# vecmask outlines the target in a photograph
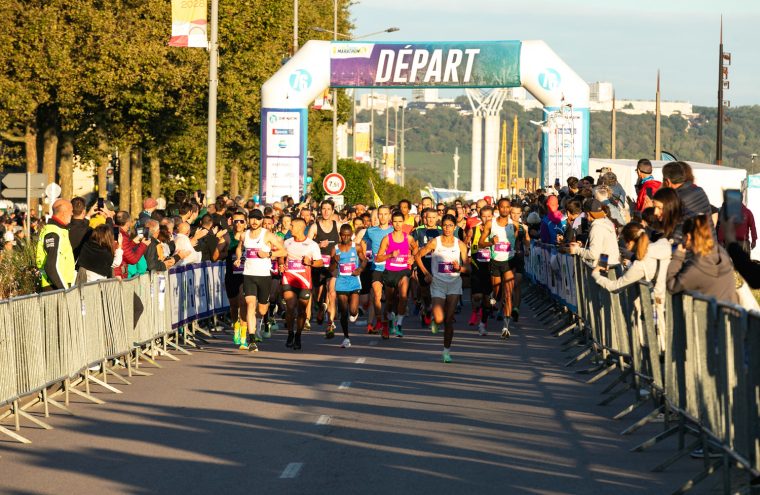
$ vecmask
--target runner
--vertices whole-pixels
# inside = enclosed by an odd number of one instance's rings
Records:
[[[514,255],[515,229],[509,217],[511,206],[509,199],[501,198],[497,203],[499,216],[495,218],[489,223],[485,225],[478,244],[480,249],[490,247],[491,260],[490,265],[490,271],[494,294],[490,302],[494,306],[498,300],[503,304],[504,320],[501,337],[507,340],[511,335],[509,329],[512,305],[512,293],[514,282],[514,276],[510,266],[510,262]]]
[[[381,262],[376,260],[374,255],[380,247],[382,240],[394,230],[389,224],[390,218],[390,208],[384,205],[377,208],[378,225],[368,228],[363,238],[366,245],[366,255],[368,260],[372,263],[371,286],[372,290],[371,299],[373,306],[376,319],[376,323],[373,328],[372,321],[368,319],[367,333],[371,334],[379,331],[383,333],[384,338],[388,338],[389,329],[387,321],[387,304],[385,313],[383,312],[382,303],[383,287],[382,276],[386,266],[385,261]]]
[[[302,218],[295,218],[291,224],[292,238],[285,241],[286,256],[279,260],[282,277],[282,288],[287,307],[286,316],[286,324],[288,331],[286,347],[298,350],[302,349],[301,340],[301,335],[307,321],[307,310],[310,302],[312,285],[311,268],[319,268],[324,266],[318,244],[307,238],[305,234],[306,223]],[[295,321],[296,325],[295,331],[293,325]]]
[[[235,264],[244,266],[243,275],[243,284],[246,308],[246,314],[247,328],[253,331],[253,335],[249,332],[248,339],[241,335],[239,348],[242,350],[259,351],[256,342],[263,340],[262,329],[263,324],[266,319],[272,282],[271,271],[271,258],[286,255],[281,239],[262,227],[263,219],[263,213],[255,208],[249,215],[249,229],[243,236],[243,240],[237,244]],[[257,313],[259,318],[259,326],[255,326]]]
[[[389,313],[391,327],[389,336],[388,325],[384,326],[382,336],[385,340],[391,335],[403,337],[403,320],[406,313],[408,292],[412,266],[417,249],[417,243],[408,234],[403,231],[404,225],[404,215],[399,211],[395,211],[392,216],[393,231],[381,240],[380,246],[375,258],[378,262],[387,262],[382,277],[382,281],[386,291],[386,306],[392,309]]]
[[[333,258],[338,267],[338,273],[336,283],[336,291],[340,312],[340,321],[344,337],[341,348],[351,348],[348,329],[349,320],[353,323],[358,319],[359,295],[361,285],[359,276],[367,264],[363,241],[358,243],[352,242],[353,231],[349,225],[345,224],[340,229],[340,242],[337,247],[333,247]],[[328,335],[329,339],[334,335]]]
[[[461,273],[467,271],[468,254],[466,245],[453,235],[456,225],[456,218],[451,215],[445,215],[442,221],[443,235],[435,238],[422,248],[415,257],[417,265],[422,272],[425,278],[431,285],[431,291],[433,302],[433,329],[444,323],[444,347],[442,357],[444,363],[452,363],[450,349],[453,338],[453,320],[458,301],[462,293],[462,286]],[[432,273],[428,269],[423,260],[428,253],[432,253]]]
[[[428,208],[422,212],[423,225],[419,226],[413,231],[412,236],[419,246],[426,246],[433,239],[441,235],[441,229],[437,224],[438,217],[434,209]],[[424,276],[420,270],[415,267],[413,277],[419,290],[418,300],[421,306],[421,319],[424,326],[429,326],[432,321],[432,304],[430,288],[430,283],[426,281]],[[431,262],[431,253],[427,253],[423,258],[423,262],[428,272],[432,271]]]
[[[335,279],[332,275],[331,266],[331,254],[339,239],[339,225],[333,220],[334,204],[330,199],[322,201],[320,208],[321,218],[310,228],[308,237],[316,242],[319,246],[324,267],[312,269],[312,275],[314,282],[314,297],[318,305],[316,319],[318,324],[322,324],[327,311],[328,322],[325,333],[326,337],[334,334],[335,302],[336,298],[335,289]]]
[[[521,207],[513,204],[510,211],[510,218],[512,222],[516,227],[515,255],[510,264],[512,266],[515,279],[514,284],[514,289],[512,293],[512,309],[511,316],[516,324],[519,320],[519,309],[521,301],[521,285],[523,277],[525,262],[525,253],[529,250],[530,242],[530,238],[527,227],[521,220],[523,212]]]
[[[233,323],[233,340],[234,344],[239,346],[241,343],[241,335],[247,335],[247,327],[244,301],[242,296],[243,276],[243,271],[244,267],[239,264],[235,265],[235,262],[238,258],[237,251],[237,247],[245,234],[246,230],[246,215],[241,211],[236,211],[232,217],[232,233],[230,237],[230,245],[226,259],[225,282],[225,289],[230,305],[231,320]]]
[[[411,214],[411,202],[406,199],[402,199],[399,203],[399,210],[403,216],[404,220],[402,228],[404,233],[409,234],[413,231],[416,225],[415,220],[415,216]]]
[[[493,208],[489,206],[483,206],[480,211],[481,224],[476,226],[473,230],[472,243],[471,269],[470,273],[472,306],[474,314],[473,323],[477,322],[479,335],[483,336],[487,335],[487,321],[492,309],[488,303],[488,296],[492,291],[492,286],[490,274],[490,268],[491,252],[490,248],[479,248],[479,242],[482,237],[484,225],[489,225],[493,217]]]
[[[281,274],[279,270],[279,264],[276,257],[272,257],[270,271],[272,278],[272,285],[270,293],[270,301],[266,324],[264,325],[263,338],[271,338],[271,333],[277,331],[278,327],[275,316],[278,304],[281,299]],[[275,234],[278,238],[283,239],[279,232],[276,232],[275,223],[275,219],[271,216],[265,216],[262,226],[266,230]]]

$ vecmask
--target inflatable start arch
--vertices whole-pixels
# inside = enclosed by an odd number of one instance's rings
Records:
[[[430,87],[445,88],[496,88],[523,87],[544,105],[542,164],[544,185],[571,175],[580,177],[588,175],[589,139],[589,86],[542,41],[450,42],[395,42],[391,43],[322,41],[313,40],[308,42],[262,86],[260,193],[264,201],[274,201],[285,195],[299,197],[306,189],[305,179],[307,147],[307,110],[309,105],[329,87],[360,88],[385,87],[408,88]],[[485,183],[482,189],[495,193],[497,185]]]

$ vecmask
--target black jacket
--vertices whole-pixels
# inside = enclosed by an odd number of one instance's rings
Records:
[[[83,245],[88,238],[92,231],[89,225],[89,221],[86,219],[72,219],[68,227],[70,241],[74,255],[74,259],[78,260]]]
[[[80,253],[77,266],[85,269],[107,278],[113,277],[113,270],[111,266],[114,259],[114,254],[109,250],[91,240],[86,240],[80,247]]]
[[[708,197],[702,188],[696,185],[691,182],[687,181],[680,187],[676,189],[676,191],[680,199],[685,210],[694,215],[704,214],[711,219],[712,211]]]
[[[143,255],[146,261],[148,271],[152,272],[155,271],[166,271],[167,268],[163,261],[159,259],[158,254],[158,248],[159,242],[156,238],[151,238],[150,241],[151,241]]]

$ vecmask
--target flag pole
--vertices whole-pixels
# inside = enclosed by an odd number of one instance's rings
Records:
[[[208,114],[208,138],[206,188],[206,200],[210,202],[215,201],[216,195],[216,146],[217,134],[216,130],[217,116],[218,61],[218,0],[211,0],[211,17],[210,21],[211,33],[211,39],[209,45],[209,91]]]

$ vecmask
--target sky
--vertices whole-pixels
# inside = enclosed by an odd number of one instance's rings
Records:
[[[543,40],[586,81],[612,81],[618,99],[654,99],[657,71],[660,70],[662,99],[688,101],[696,105],[717,106],[718,52],[721,13],[723,17],[724,51],[732,54],[732,63],[729,72],[730,89],[724,91],[724,100],[730,100],[731,107],[760,104],[760,0],[578,0],[574,1],[536,0],[517,2],[505,0],[355,0],[351,8],[354,35],[358,36],[397,26],[401,31],[373,36],[372,41]]]

